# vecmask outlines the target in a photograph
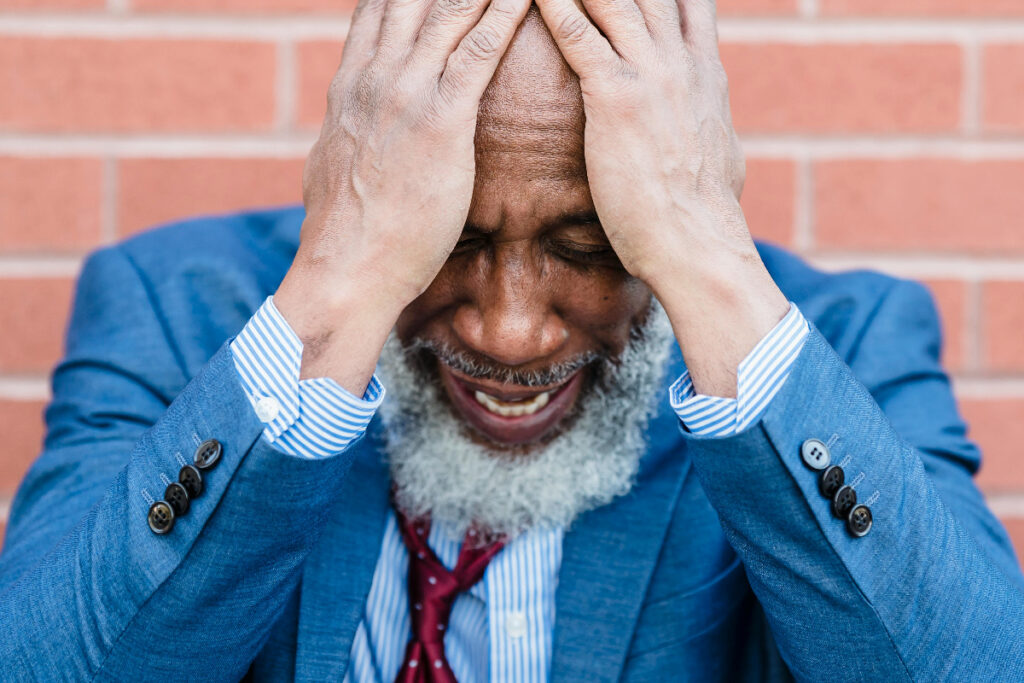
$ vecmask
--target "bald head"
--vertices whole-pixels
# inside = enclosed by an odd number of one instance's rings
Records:
[[[562,57],[535,4],[517,31],[481,101],[476,139],[478,172],[488,172],[497,168],[534,178],[583,176],[583,139],[584,121],[582,99],[578,78]]]

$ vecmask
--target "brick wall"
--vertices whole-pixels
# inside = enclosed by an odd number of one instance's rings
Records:
[[[867,266],[927,281],[938,298],[947,334],[946,357],[966,414],[988,458],[979,482],[1024,549],[1024,159],[1024,4],[1019,0],[720,0],[723,58],[731,77],[735,118],[751,161],[745,205],[754,234],[791,246],[827,269]],[[163,220],[199,213],[299,200],[302,159],[316,132],[353,0],[0,0],[0,350],[0,535],[15,486],[38,448],[48,371],[59,353],[71,284],[86,251]]]

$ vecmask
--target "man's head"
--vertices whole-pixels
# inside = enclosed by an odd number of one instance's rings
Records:
[[[391,460],[406,469],[394,475],[422,488],[425,462],[436,471],[439,465],[420,453],[440,441],[464,460],[446,474],[448,481],[472,470],[476,488],[493,497],[509,486],[546,488],[564,497],[573,514],[541,513],[565,524],[579,511],[627,490],[643,440],[633,429],[645,421],[671,335],[660,308],[652,306],[650,290],[621,267],[597,220],[587,182],[583,146],[584,118],[579,82],[565,62],[535,9],[522,24],[481,103],[476,138],[476,182],[466,229],[453,254],[427,291],[407,308],[397,323],[398,340],[412,350],[410,363],[399,363],[398,345],[393,341],[385,351],[381,369],[397,377],[388,384],[403,392],[414,382],[416,394],[399,396],[392,404],[422,419],[417,434],[392,435]],[[476,515],[507,532],[516,524],[537,522],[524,507],[543,506],[544,491],[520,492],[516,513],[500,506],[487,512],[469,503],[456,515],[457,501],[448,506],[449,516]],[[421,513],[445,489],[455,483],[442,480],[418,497],[411,494],[405,502]],[[551,477],[587,477],[587,470],[604,481],[579,482],[582,499],[572,496],[572,482],[551,482]],[[532,466],[532,475],[514,482],[513,472]],[[384,411],[392,433],[400,416]],[[444,431],[458,432],[465,443],[455,444]],[[467,456],[466,444],[475,444],[477,455]],[[535,465],[555,457],[548,470]]]

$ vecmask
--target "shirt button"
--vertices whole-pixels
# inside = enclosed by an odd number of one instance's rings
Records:
[[[819,481],[819,489],[823,496],[831,499],[835,494],[845,483],[845,474],[841,467],[837,465],[833,465],[822,471]]]
[[[828,467],[831,461],[831,455],[828,446],[820,440],[812,438],[805,441],[801,447],[801,455],[805,464],[812,469],[817,470],[823,470]]]
[[[273,397],[266,396],[259,399],[255,404],[255,412],[257,417],[261,422],[268,423],[276,419],[280,411],[280,403]]]
[[[206,470],[212,468],[218,463],[222,453],[222,445],[215,439],[209,439],[201,444],[197,449],[194,456],[194,464],[200,470]]]
[[[179,473],[179,482],[184,488],[187,493],[190,500],[197,498],[202,493],[204,486],[201,473],[195,466],[187,464],[182,467]]]
[[[507,616],[505,625],[508,636],[512,638],[519,639],[526,635],[527,627],[527,623],[526,616],[521,612],[513,612]]]
[[[832,499],[832,512],[838,518],[845,519],[857,503],[857,498],[855,490],[848,485],[844,485],[837,490]]]
[[[148,525],[154,534],[163,535],[169,533],[174,525],[175,517],[173,509],[167,502],[161,500],[153,503],[150,507],[147,518]]]
[[[860,504],[852,508],[849,513],[847,519],[847,527],[851,535],[855,537],[863,537],[870,531],[873,524],[873,517],[870,509],[867,505]]]

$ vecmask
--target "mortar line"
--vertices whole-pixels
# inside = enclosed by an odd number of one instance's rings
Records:
[[[964,360],[966,368],[970,371],[979,371],[982,366],[982,353],[984,332],[982,328],[983,292],[983,286],[979,278],[968,278],[966,282],[965,304],[966,308],[965,313]]]
[[[117,238],[117,221],[119,194],[118,175],[118,161],[113,156],[109,156],[103,160],[103,176],[101,234],[101,244],[110,244]]]
[[[275,95],[276,99],[275,114],[275,130],[281,134],[291,133],[295,125],[295,109],[297,93],[296,74],[296,46],[293,40],[283,40],[277,45],[276,62],[276,74]]]
[[[976,40],[968,40],[962,46],[962,56],[963,80],[961,94],[961,104],[962,132],[968,137],[976,137],[980,131],[981,67],[981,50],[980,43]]]
[[[803,253],[810,251],[814,248],[814,172],[812,160],[807,155],[802,155],[797,159],[796,178],[796,202],[794,234],[794,243],[797,251]]]

